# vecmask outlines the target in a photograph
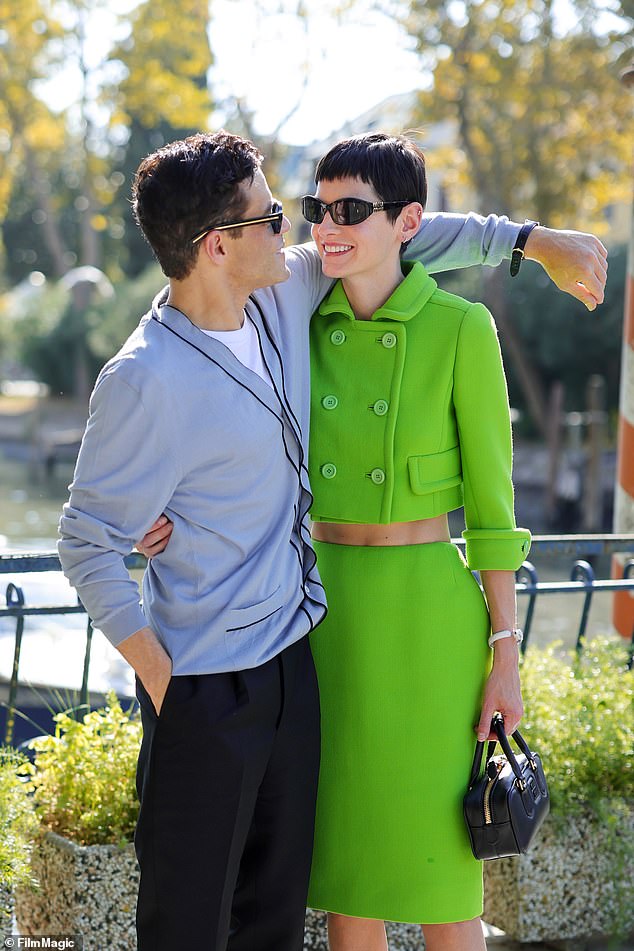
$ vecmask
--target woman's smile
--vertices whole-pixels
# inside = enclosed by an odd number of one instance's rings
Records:
[[[336,244],[332,244],[324,243],[323,245],[324,253],[327,255],[340,255],[348,252],[353,249],[351,245]]]

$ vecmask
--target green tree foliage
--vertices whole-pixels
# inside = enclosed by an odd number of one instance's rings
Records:
[[[572,219],[586,228],[605,230],[604,209],[615,201],[629,200],[631,187],[629,125],[631,118],[632,99],[619,81],[620,68],[628,64],[631,27],[620,4],[611,7],[622,16],[608,15],[601,0],[575,0],[569,5],[574,21],[560,22],[561,5],[548,0],[413,0],[399,6],[405,24],[423,59],[433,70],[433,88],[421,96],[420,119],[424,122],[453,118],[457,124],[460,154],[454,156],[485,205],[517,216],[530,215],[554,227],[568,226]]]
[[[123,246],[120,264],[128,275],[140,274],[152,258],[150,250],[132,221],[127,203],[131,181],[135,170],[143,157],[168,142],[208,127],[212,103],[207,81],[207,73],[213,61],[208,39],[209,0],[185,0],[178,7],[178,28],[174,29],[174,6],[172,0],[146,0],[135,9],[130,17],[131,27],[130,34],[113,48],[112,57],[121,67],[124,76],[107,90],[111,111],[110,123],[114,136],[126,140],[115,156],[115,170],[125,183],[118,196],[114,210],[123,232]]]
[[[0,86],[3,102],[0,106],[0,209],[6,209],[3,227],[7,277],[12,284],[36,269],[56,278],[78,263],[100,266],[116,279],[129,264],[136,270],[148,263],[149,253],[141,244],[126,247],[130,176],[141,156],[166,140],[207,126],[211,105],[206,73],[212,61],[207,37],[208,5],[204,0],[185,0],[178,10],[178,28],[174,28],[174,7],[163,0],[145,1],[113,25],[115,44],[97,60],[90,35],[106,15],[113,24],[106,0],[68,0],[60,9],[60,22],[47,13],[47,0],[28,0],[18,5],[0,0],[7,9],[0,32]],[[76,99],[59,112],[46,105],[41,80],[63,67],[75,76]]]
[[[63,149],[65,138],[64,124],[36,94],[37,83],[44,78],[55,62],[55,45],[62,33],[62,26],[52,16],[42,0],[26,0],[18,4],[8,0],[0,0],[0,215],[6,220],[14,189],[20,190],[22,181],[30,181],[31,193],[38,198],[32,202],[32,210],[37,209],[42,230],[49,231],[56,199],[46,177],[47,157]],[[64,269],[63,254],[58,245],[56,254],[50,262],[51,274],[61,274]],[[33,268],[34,260],[23,261],[25,267]]]
[[[550,226],[607,232],[606,209],[616,202],[630,201],[631,186],[629,124],[631,117],[631,96],[618,80],[621,67],[627,65],[632,30],[624,7],[616,0],[608,14],[601,0],[573,0],[568,6],[573,20],[561,21],[562,6],[551,0],[394,0],[381,5],[401,18],[433,80],[429,91],[421,95],[418,120],[424,124],[449,118],[457,130],[457,147],[445,149],[441,158],[447,168],[446,183],[466,184],[477,193],[480,207],[507,213],[516,220],[533,217]],[[522,389],[523,401],[539,434],[545,435],[547,423],[547,384],[543,367],[530,359],[519,338],[519,327],[498,271],[486,276],[483,297],[495,314]]]
[[[78,392],[78,384],[89,390],[100,368],[111,358],[134,328],[165,280],[157,265],[152,264],[141,274],[118,282],[108,294],[101,293],[97,285],[88,305],[78,310],[69,291],[60,283],[50,283],[13,305],[13,332],[5,337],[6,356],[30,368],[36,378],[47,384],[55,395],[87,395]]]

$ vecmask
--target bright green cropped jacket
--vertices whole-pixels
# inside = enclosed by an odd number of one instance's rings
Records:
[[[508,395],[495,324],[487,308],[442,291],[420,263],[403,265],[406,277],[370,321],[356,320],[340,281],[321,304],[311,323],[311,420],[309,466],[314,502],[310,516],[316,521],[382,524],[434,517],[465,505],[466,560],[472,569],[517,569],[529,554],[530,531],[515,526],[512,480],[512,443]]]

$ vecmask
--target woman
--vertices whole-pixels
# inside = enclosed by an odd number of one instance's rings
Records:
[[[428,951],[483,951],[481,865],[470,852],[461,806],[473,753],[475,722],[479,739],[489,736],[492,713],[500,710],[511,733],[521,716],[514,573],[527,555],[531,534],[515,527],[511,473],[511,437],[508,398],[495,327],[485,308],[440,291],[421,265],[401,262],[401,250],[419,229],[427,193],[424,157],[412,141],[376,133],[339,142],[319,163],[316,174],[317,193],[302,200],[326,275],[338,279],[311,322],[311,430],[309,460],[313,494],[313,537],[330,613],[312,637],[322,705],[322,758],[309,905],[328,911],[330,951],[386,951],[385,919],[421,923]],[[465,504],[466,562],[451,543],[446,514]],[[480,569],[486,602],[470,570]]]
[[[401,263],[401,249],[418,230],[426,199],[425,163],[421,151],[405,138],[369,134],[340,142],[320,161],[316,173],[317,192],[302,201],[327,276],[339,279],[311,322],[311,436],[309,458],[313,495],[313,537],[330,612],[312,638],[322,706],[322,760],[309,905],[328,911],[331,951],[383,951],[387,946],[382,919],[422,923],[427,951],[474,951],[485,948],[479,916],[482,908],[481,864],[471,856],[461,806],[474,746],[473,723],[481,739],[489,735],[492,712],[501,711],[511,732],[521,717],[514,574],[528,553],[530,534],[515,527],[511,475],[511,434],[506,386],[494,324],[485,308],[440,291],[421,265]],[[451,543],[446,514],[465,500],[467,563]],[[470,569],[480,569],[486,602]],[[492,668],[487,639],[495,631]]]

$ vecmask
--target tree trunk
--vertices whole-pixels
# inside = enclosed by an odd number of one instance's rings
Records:
[[[51,256],[55,277],[60,278],[70,269],[66,256],[67,248],[63,239],[59,225],[58,217],[53,208],[47,180],[39,168],[34,154],[30,148],[25,145],[25,159],[29,176],[41,210],[44,216],[42,224],[42,232],[45,244]]]
[[[544,395],[544,387],[538,372],[523,350],[522,344],[511,315],[507,293],[503,283],[504,277],[502,272],[497,269],[485,269],[485,297],[496,321],[504,348],[513,364],[526,404],[530,416],[543,440],[547,440],[548,433],[546,403]]]

